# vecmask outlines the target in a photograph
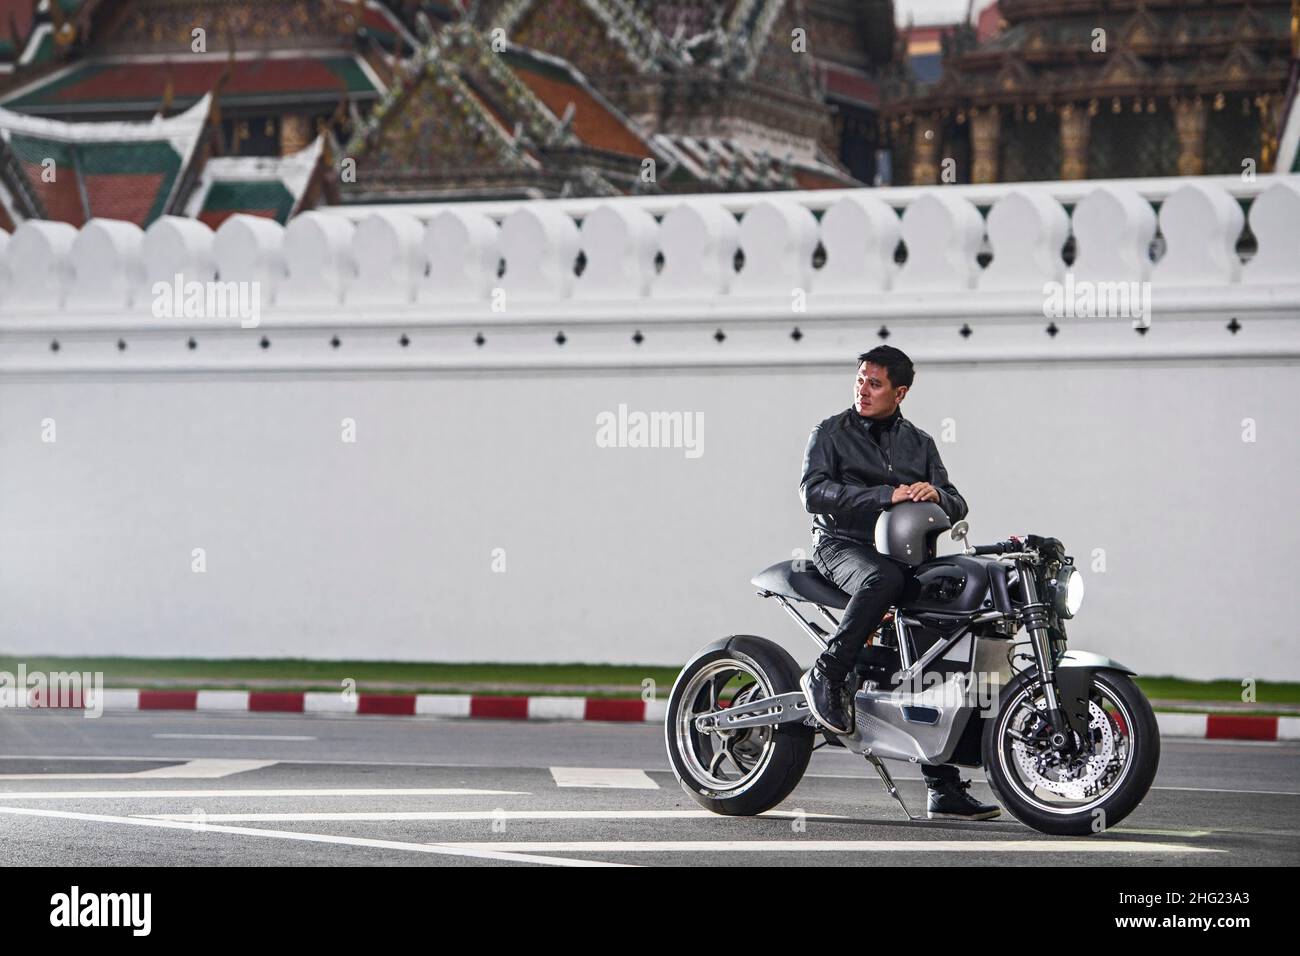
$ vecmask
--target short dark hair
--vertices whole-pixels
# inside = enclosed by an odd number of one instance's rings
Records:
[[[865,362],[882,366],[887,370],[890,382],[894,387],[911,386],[914,380],[914,367],[909,357],[899,349],[886,345],[880,345],[858,356],[858,364]]]

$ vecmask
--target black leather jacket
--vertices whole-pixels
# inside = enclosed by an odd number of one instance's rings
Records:
[[[880,431],[880,443],[870,434],[871,421],[851,407],[814,427],[805,452],[800,493],[805,510],[814,515],[812,528],[815,545],[825,536],[871,545],[877,516],[890,504],[896,486],[926,480],[939,492],[941,508],[953,522],[967,515],[967,504],[947,475],[933,439],[896,412]]]

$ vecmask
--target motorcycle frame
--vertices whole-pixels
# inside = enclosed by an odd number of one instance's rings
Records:
[[[908,630],[911,626],[922,626],[920,621],[904,617],[897,607],[891,606],[899,639],[899,649],[902,666],[901,676],[904,682],[917,676],[935,659],[944,654],[970,633],[973,626],[1015,616],[999,611],[988,611],[974,617],[959,627],[952,635],[937,642],[920,657],[916,658],[912,638]],[[759,596],[775,598],[782,607],[824,651],[828,645],[828,634],[817,623],[807,620],[787,597],[771,592],[759,591]],[[817,604],[817,608],[833,626],[838,627],[839,623],[825,606]]]

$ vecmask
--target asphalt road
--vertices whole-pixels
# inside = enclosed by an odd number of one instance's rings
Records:
[[[890,764],[908,805],[923,818],[909,822],[863,760],[832,747],[816,752],[803,782],[782,806],[760,818],[725,818],[707,813],[680,789],[668,767],[659,726],[587,722],[530,722],[246,713],[110,712],[97,719],[50,711],[11,711],[0,714],[0,865],[565,865],[570,863],[716,865],[934,864],[951,862],[1000,865],[1297,865],[1300,861],[1300,745],[1164,739],[1157,783],[1141,807],[1119,826],[1096,838],[1053,838],[1029,829],[1008,815],[982,822],[924,820],[924,787],[914,767]],[[975,771],[973,794],[991,799],[981,772]]]

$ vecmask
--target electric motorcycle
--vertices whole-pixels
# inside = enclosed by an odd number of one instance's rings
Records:
[[[823,727],[811,715],[799,682],[803,670],[783,647],[761,636],[735,635],[704,646],[682,669],[671,691],[664,728],[671,768],[684,789],[701,805],[721,815],[753,815],[780,804],[798,785],[814,748],[833,744],[865,756],[909,819],[913,819],[883,760],[983,768],[1000,804],[1024,824],[1050,835],[1088,835],[1115,826],[1136,808],[1152,784],[1159,763],[1160,737],[1152,708],[1125,666],[1101,655],[1067,649],[1065,622],[1077,614],[1083,594],[1082,576],[1057,539],[1030,534],[975,548],[967,545],[968,523],[951,524],[936,504],[905,502],[883,512],[875,530],[876,549],[908,567],[905,593],[864,647],[850,676],[855,721],[853,734],[839,735]],[[849,597],[805,559],[776,563],[751,579],[761,597],[774,599],[823,650],[831,633],[795,607],[812,605],[834,628]],[[946,529],[964,547],[960,554],[936,556],[937,538]]]

